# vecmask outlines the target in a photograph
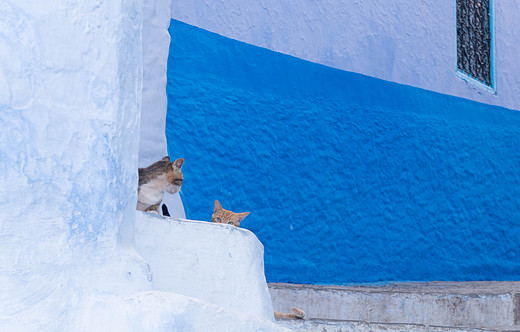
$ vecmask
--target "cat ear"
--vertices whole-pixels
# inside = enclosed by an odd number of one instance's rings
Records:
[[[184,162],[184,159],[182,158],[180,158],[171,163],[172,168],[182,169],[181,168]]]
[[[246,217],[249,215],[249,212],[245,212],[241,213],[237,213],[236,215],[237,215],[239,219],[237,220],[240,222]]]
[[[215,200],[214,208],[214,212],[216,212],[223,209],[222,208],[222,207],[219,201],[217,200]]]
[[[161,161],[166,161],[170,162],[170,160],[169,156],[166,156],[162,158]]]

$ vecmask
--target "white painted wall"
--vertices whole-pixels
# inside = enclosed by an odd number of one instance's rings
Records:
[[[178,294],[154,291],[156,292],[142,292],[126,298],[107,297],[102,295],[95,299],[86,299],[85,304],[88,309],[83,316],[81,327],[88,326],[88,328],[67,329],[66,331],[99,332],[173,332],[267,332],[290,332],[291,330],[280,326],[276,323],[257,316],[245,314],[241,312],[229,310],[213,304]],[[48,331],[45,329],[39,329],[34,331]],[[11,330],[17,332],[22,330]],[[62,331],[60,328],[55,331]]]
[[[139,167],[145,167],[167,155],[167,149],[165,131],[165,123],[167,107],[166,85],[167,81],[166,74],[168,52],[169,54],[170,37],[168,30],[170,19],[170,0],[143,1],[143,27],[142,31],[143,51],[143,80],[142,103],[139,149]]]
[[[264,274],[263,246],[252,232],[229,225],[167,218],[138,211],[136,222],[136,250],[150,265],[153,276],[152,282],[154,290],[175,293],[200,299],[225,308],[270,320],[274,320],[271,300]]]
[[[140,126],[139,157],[138,167],[146,167],[168,155],[165,131],[165,125],[167,110],[166,84],[167,60],[169,51],[170,37],[168,30],[170,22],[170,0],[143,1],[143,27],[142,31],[143,53],[143,75],[142,108]],[[167,205],[171,217],[186,218],[181,198],[178,193],[173,195],[165,193],[163,203]],[[170,156],[172,161],[183,156]]]
[[[364,74],[370,76],[490,104],[516,109],[520,109],[520,63],[517,59],[520,49],[520,1],[495,1],[496,71],[496,94],[489,93],[464,81],[456,75],[455,0],[440,1],[434,0],[333,0],[311,1],[271,0],[252,1],[228,0],[172,0],[171,13],[173,18],[222,35],[279,52],[340,69]]]
[[[0,149],[0,331],[42,331],[75,330],[81,313],[78,309],[87,294],[109,291],[114,295],[124,295],[149,289],[148,268],[132,249],[137,179],[137,152],[142,75],[141,40],[141,3],[137,0],[111,0],[100,2],[83,2],[56,0],[41,2],[0,0]]]

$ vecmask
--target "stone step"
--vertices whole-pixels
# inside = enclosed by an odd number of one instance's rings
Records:
[[[309,321],[305,321],[306,324],[332,324],[330,328],[323,331],[352,331],[347,328],[336,330],[332,321],[344,321],[340,324],[385,324],[408,324],[417,325],[417,331],[443,331],[439,328],[447,327],[450,332],[454,327],[484,329],[481,331],[516,330],[508,327],[520,326],[520,282],[448,282],[398,283],[378,285],[332,286],[270,283],[269,288],[274,309],[283,312],[289,312],[292,306],[304,310]],[[287,324],[298,324],[293,321]],[[432,330],[433,325],[438,330]],[[360,328],[355,331],[365,331]]]
[[[281,326],[297,332],[358,332],[445,332],[520,332],[520,326],[510,327],[498,327],[491,329],[486,329],[470,327],[431,326],[415,324],[380,323],[372,323],[356,321],[335,321],[313,320],[298,320],[280,319],[275,322]]]

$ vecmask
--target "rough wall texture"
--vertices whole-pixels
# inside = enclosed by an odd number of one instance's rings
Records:
[[[444,327],[446,331],[468,330],[484,332],[488,330],[518,332],[518,293],[520,289],[520,281],[473,281],[469,282],[403,282],[373,285],[369,284],[342,286],[282,284],[278,283],[268,284],[275,310],[287,310],[295,306],[309,313],[313,319],[325,321],[349,321],[386,323],[390,331],[394,329],[402,331],[421,331],[418,327],[431,327],[427,331],[438,331],[437,328]],[[416,328],[406,329],[397,329],[397,324],[414,324]],[[317,327],[310,331],[323,331]]]
[[[142,108],[140,122],[139,157],[138,167],[146,167],[163,158],[167,153],[167,147],[165,133],[165,122],[167,110],[166,82],[167,62],[170,39],[168,28],[170,20],[170,0],[148,0],[143,3],[143,26],[142,33],[143,55],[143,75]],[[167,205],[171,216],[185,219],[184,209],[179,194],[164,193],[163,203]]]
[[[482,102],[520,110],[520,101],[518,90],[520,83],[520,62],[516,60],[520,50],[520,19],[520,3],[516,1],[493,1],[495,9],[496,95],[489,93],[466,82],[456,75],[455,1],[419,0],[333,0],[311,1],[271,0],[254,1],[226,0],[173,0],[172,5],[172,17],[179,20],[228,37],[314,62],[383,79]]]
[[[252,212],[243,222],[244,227],[253,231],[265,246],[266,277],[269,282],[328,283],[370,282],[393,280],[438,280],[519,279],[520,198],[520,133],[518,112],[384,81],[311,63],[239,42],[172,20],[170,30],[172,38],[168,74],[168,93],[169,103],[167,133],[169,147],[185,156],[183,191],[189,219],[210,220],[214,199],[219,199],[225,209]]]
[[[167,61],[170,37],[167,31],[170,19],[170,0],[150,0],[143,3],[143,28],[142,32],[143,50],[143,80],[142,107],[140,125],[139,156],[138,167],[145,167],[160,159],[166,155],[166,139],[164,134],[167,105],[166,88],[166,79]]]
[[[134,259],[122,251],[119,242],[128,243],[127,225],[135,216],[138,125],[141,90],[141,2],[137,0],[118,0],[82,3],[75,1],[20,2],[0,0],[0,163],[0,309],[0,329],[5,331],[70,330],[79,329],[77,321],[86,290],[111,288],[116,293],[127,286],[126,292],[147,288],[146,277],[134,271],[133,278],[123,279],[123,265]],[[134,288],[129,279],[138,280]]]
[[[179,294],[199,299],[235,311],[274,321],[273,309],[264,274],[263,246],[251,232],[228,225],[166,218],[139,212],[136,219],[136,250],[148,262],[153,273],[153,290]]]

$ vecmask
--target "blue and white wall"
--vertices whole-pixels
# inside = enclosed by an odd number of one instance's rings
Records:
[[[263,272],[263,248],[254,235],[227,225],[202,225],[196,222],[178,222],[136,211],[138,172],[138,153],[142,92],[144,105],[156,104],[155,111],[142,112],[147,116],[166,115],[166,69],[169,15],[162,26],[163,2],[148,3],[143,9],[141,0],[111,0],[92,2],[53,0],[43,2],[10,0],[0,0],[0,151],[0,331],[167,331],[178,330],[201,331],[287,331],[274,323],[273,310]],[[150,90],[161,85],[161,77],[154,79],[150,71],[162,75],[164,83],[154,102]],[[155,50],[149,45],[160,45],[166,35],[165,50]],[[149,60],[153,56],[164,63],[164,71],[156,70],[162,65]],[[154,135],[154,127],[150,125],[144,135]],[[164,137],[164,120],[157,133]],[[181,251],[193,244],[189,256]],[[143,52],[154,50],[154,55],[147,54],[143,62]],[[186,265],[191,269],[192,277],[185,273]],[[227,257],[227,263],[212,258]],[[151,22],[164,27],[153,29]]]
[[[422,280],[509,280],[519,278],[520,202],[520,143],[518,85],[520,66],[514,58],[520,52],[515,19],[520,12],[520,5],[495,3],[496,94],[490,93],[459,78],[455,71],[455,34],[454,3],[441,4],[431,1],[359,1],[312,4],[266,1],[248,4],[208,1],[173,1],[167,90],[168,94],[167,139],[170,156],[185,157],[183,198],[188,218],[209,220],[215,198],[227,209],[251,212],[242,225],[255,233],[265,246],[266,280],[273,282],[341,284],[355,282]]]
[[[519,109],[520,63],[516,58],[520,52],[520,19],[520,3],[515,1],[494,1],[495,62],[497,95],[486,93],[459,78],[455,74],[456,65],[455,0],[444,1],[428,0],[355,0],[291,1],[264,0],[260,1],[172,0],[171,14],[173,18],[221,35],[275,51],[343,70],[364,74],[369,76],[503,107]]]

